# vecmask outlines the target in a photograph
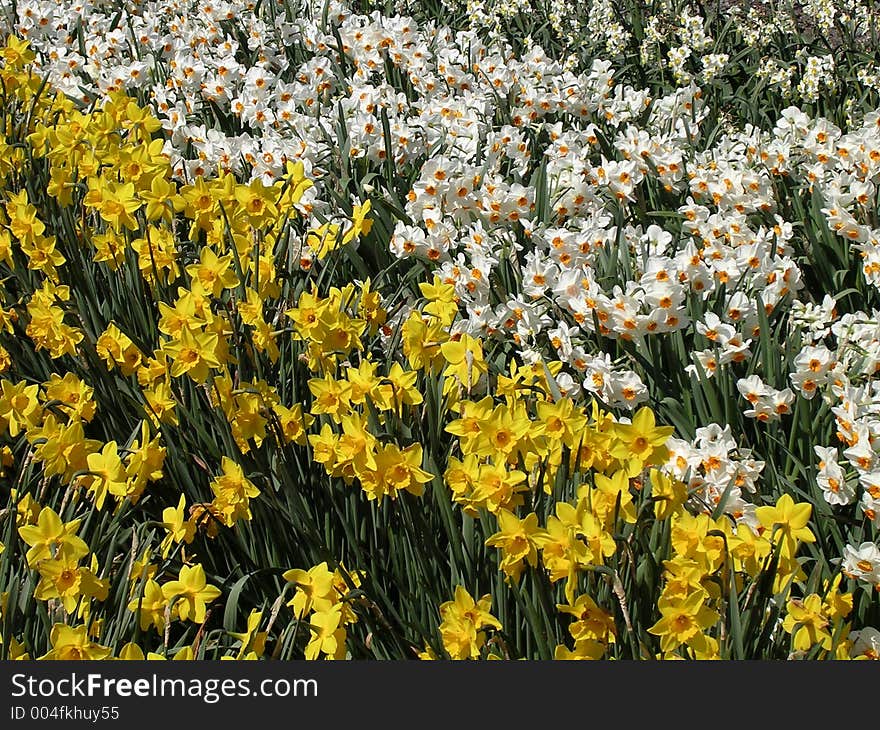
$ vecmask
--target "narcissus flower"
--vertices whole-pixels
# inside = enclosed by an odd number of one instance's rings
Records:
[[[443,374],[447,377],[455,377],[468,391],[475,386],[479,380],[481,375],[488,371],[488,366],[483,357],[483,351],[480,341],[464,333],[459,339],[446,341],[439,348],[447,364]]]
[[[79,660],[99,660],[106,659],[113,653],[110,648],[97,644],[90,639],[86,625],[71,627],[57,622],[52,628],[50,636],[51,650],[41,657],[42,660],[60,660],[64,661]]]
[[[808,503],[795,503],[792,497],[788,494],[783,494],[777,501],[775,506],[760,506],[755,510],[755,514],[763,529],[768,531],[768,537],[774,541],[780,540],[782,553],[787,556],[793,556],[797,541],[810,543],[815,542],[815,536],[807,526],[812,512],[812,506]]]
[[[531,513],[521,520],[510,511],[502,509],[497,515],[499,530],[487,539],[485,544],[490,547],[498,547],[502,553],[500,569],[514,581],[518,580],[525,566],[523,561],[533,567],[537,564],[537,553],[538,545],[536,537],[544,533],[538,526],[538,519],[536,513]]]
[[[662,618],[647,630],[661,638],[661,649],[665,652],[669,652],[684,644],[699,650],[705,645],[706,636],[702,633],[718,620],[718,614],[704,605],[706,594],[702,592],[695,592],[685,597],[675,596],[671,597],[661,596],[657,605]]]
[[[443,603],[439,609],[442,620],[439,629],[444,648],[453,660],[477,659],[486,640],[486,628],[502,629],[502,625],[490,612],[492,598],[487,593],[477,601],[461,586],[456,586],[454,600]]]
[[[616,629],[613,616],[604,610],[588,595],[584,594],[580,596],[572,603],[568,605],[562,604],[557,605],[557,609],[562,613],[566,613],[576,618],[569,627],[570,635],[577,641],[584,639],[591,639],[606,644],[615,642]]]
[[[687,499],[687,488],[684,483],[656,469],[651,469],[649,475],[651,486],[651,496],[654,501],[654,507],[655,515],[658,520],[664,520],[670,518],[675,512]]]
[[[150,577],[144,584],[142,596],[136,596],[129,601],[128,610],[138,613],[138,619],[141,630],[145,631],[152,625],[156,627],[157,631],[163,632],[165,625],[165,614],[168,604],[168,600],[163,592],[162,586]]]
[[[342,237],[341,242],[344,245],[359,237],[367,235],[371,231],[373,220],[366,217],[371,209],[371,203],[368,199],[365,203],[355,205],[351,217],[351,226],[347,228]]]
[[[198,383],[203,383],[208,377],[211,369],[220,368],[222,363],[218,356],[219,339],[217,333],[201,332],[194,332],[184,327],[180,332],[179,339],[166,342],[161,349],[172,359],[171,376],[178,377],[185,374]]]
[[[219,257],[210,247],[206,246],[201,249],[199,263],[188,266],[186,270],[193,282],[193,290],[214,297],[219,297],[223,290],[238,287],[239,279],[234,270],[231,253]]]
[[[44,385],[47,400],[58,400],[63,410],[72,418],[79,418],[86,422],[92,421],[96,411],[96,405],[93,399],[94,389],[73,373],[69,372],[62,377],[54,373],[50,375],[50,379]]]
[[[41,560],[49,559],[62,552],[66,553],[75,559],[85,556],[89,551],[88,545],[76,534],[82,522],[79,518],[63,524],[57,513],[49,507],[45,507],[40,510],[36,525],[26,525],[19,528],[19,535],[30,548],[25,556],[29,567],[34,568]]]
[[[106,600],[110,582],[96,578],[97,560],[93,557],[91,568],[78,565],[79,560],[62,551],[55,559],[41,561],[37,568],[41,578],[34,592],[34,597],[42,601],[58,599],[69,614],[74,612],[80,599],[95,598],[100,601]]]
[[[611,454],[625,463],[628,476],[635,476],[647,465],[658,464],[665,460],[668,452],[664,445],[675,429],[670,426],[656,426],[654,413],[650,408],[642,407],[634,416],[631,424],[615,424],[614,431],[617,438],[617,444],[611,448]]]
[[[28,385],[23,381],[15,383],[5,379],[0,382],[0,433],[6,431],[13,439],[29,427],[37,423],[40,419],[42,412],[38,399],[39,386],[35,385]]]
[[[185,496],[181,493],[177,507],[166,507],[162,513],[162,525],[167,532],[160,546],[163,557],[167,557],[174,545],[182,541],[186,544],[190,544],[194,538],[196,525],[192,519],[187,519],[185,510],[186,504]]]
[[[265,649],[265,643],[268,635],[265,631],[263,632],[258,631],[263,615],[262,611],[254,609],[250,613],[247,620],[247,631],[239,633],[235,632],[230,632],[231,636],[240,642],[240,646],[235,658],[242,659],[247,655],[251,655],[255,658],[261,656]]]
[[[236,186],[235,193],[235,198],[243,208],[250,222],[255,228],[259,228],[279,214],[275,202],[277,191],[272,187],[265,187],[259,179],[254,179],[247,185]]]
[[[828,629],[830,623],[823,610],[822,598],[816,594],[811,594],[804,599],[790,599],[786,605],[787,613],[783,622],[783,629],[792,636],[792,645],[795,651],[807,651],[816,646],[821,646],[826,649],[830,649],[832,645],[832,637]]]
[[[182,566],[178,578],[162,585],[162,594],[168,602],[174,601],[173,614],[179,616],[183,620],[191,619],[196,623],[200,624],[204,622],[208,604],[220,596],[221,592],[217,587],[207,583],[204,569],[200,563],[193,566]]]
[[[346,629],[340,625],[342,618],[341,606],[337,604],[323,611],[317,611],[311,616],[309,624],[313,634],[305,650],[305,660],[316,660],[321,654],[326,655],[328,659],[343,659],[346,651]]]
[[[31,50],[29,42],[16,37],[15,35],[10,34],[6,41],[6,46],[0,49],[0,53],[6,64],[8,69],[15,69],[24,67],[34,61],[35,57],[35,53]]]
[[[134,183],[115,183],[101,177],[89,179],[89,191],[83,200],[83,204],[97,210],[101,217],[117,230],[124,228],[135,231],[139,225],[132,215],[143,204],[136,197]]]
[[[215,497],[213,503],[227,526],[232,526],[238,519],[251,520],[250,500],[259,496],[261,491],[244,475],[242,467],[224,455],[221,462],[222,475],[215,478],[210,485]]]
[[[421,495],[427,482],[431,481],[433,475],[421,468],[423,454],[421,445],[413,444],[403,449],[394,444],[385,444],[375,451],[374,456],[376,467],[372,469],[366,468],[359,474],[361,485],[369,499],[380,499],[386,495],[395,500],[399,492],[406,491],[417,496]]]
[[[101,510],[108,494],[120,498],[124,497],[127,491],[127,473],[118,452],[116,441],[112,441],[104,445],[102,452],[90,454],[87,458],[88,469],[90,473],[88,485],[89,492],[93,494],[96,507]]]
[[[327,611],[338,601],[338,596],[333,584],[334,574],[329,569],[325,561],[307,570],[292,569],[285,572],[282,577],[287,581],[296,585],[296,591],[293,598],[286,604],[292,607],[295,615],[300,618],[311,611]]]

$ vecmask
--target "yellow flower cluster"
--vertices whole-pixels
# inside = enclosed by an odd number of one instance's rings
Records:
[[[502,624],[490,613],[491,605],[491,595],[483,595],[477,602],[462,586],[456,586],[454,600],[443,603],[439,609],[442,620],[439,629],[444,648],[452,660],[473,659],[479,658],[487,639],[487,629],[502,630]],[[436,659],[429,648],[419,656],[425,659]]]
[[[97,559],[93,554],[88,567],[80,566],[80,561],[89,554],[89,546],[76,534],[82,520],[74,520],[65,524],[50,507],[41,508],[35,524],[25,524],[18,528],[19,535],[29,547],[26,559],[30,568],[37,570],[40,580],[34,592],[34,597],[42,601],[58,600],[68,614],[77,614],[81,617],[87,617],[91,597],[103,602],[107,598],[108,583],[95,575],[98,569]]]
[[[102,508],[108,495],[119,501],[127,499],[135,504],[148,483],[161,478],[165,449],[161,445],[159,433],[151,437],[147,423],[143,422],[139,434],[132,434],[121,455],[119,445],[115,440],[105,443],[85,437],[84,426],[95,416],[95,405],[91,398],[92,388],[69,371],[62,377],[54,373],[45,383],[31,385],[3,380],[0,386],[0,433],[14,438],[22,432],[32,448],[31,457],[35,463],[41,464],[46,477],[58,476],[65,483],[87,492],[97,508]]]
[[[815,541],[815,537],[807,526],[812,507],[805,503],[797,503],[787,494],[779,498],[776,505],[756,508],[760,526],[756,531],[743,523],[735,527],[725,518],[714,519],[707,514],[693,515],[682,512],[672,515],[670,539],[674,557],[664,562],[664,584],[658,603],[661,618],[647,631],[660,637],[663,655],[675,655],[678,651],[699,659],[718,658],[718,640],[707,632],[721,619],[719,612],[730,597],[730,580],[736,585],[747,578],[755,580],[762,576],[772,576],[772,591],[778,595],[788,595],[794,582],[806,580],[801,564],[795,557],[799,543]],[[812,593],[804,599],[789,598],[783,629],[794,637],[794,650],[804,651],[820,645],[824,654],[832,650],[838,658],[845,658],[847,650],[845,639],[850,627],[842,622],[852,608],[852,594],[839,592],[840,573],[832,584],[827,586],[822,596]]]
[[[308,626],[312,632],[305,650],[305,659],[310,660],[325,656],[329,659],[344,659],[346,654],[346,626],[357,622],[357,617],[345,597],[361,584],[361,575],[356,572],[350,573],[341,566],[331,573],[325,561],[308,570],[290,569],[283,574],[284,579],[296,586],[294,597],[288,602],[298,620],[309,619]]]

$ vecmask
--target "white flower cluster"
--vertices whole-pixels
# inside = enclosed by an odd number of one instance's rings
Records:
[[[833,310],[822,321],[823,329],[817,334],[810,334],[810,325],[799,319],[797,326],[806,329],[806,340],[814,343],[804,345],[795,359],[796,370],[790,374],[793,386],[802,397],[809,399],[820,393],[834,415],[837,437],[846,447],[840,455],[835,447],[815,446],[819,464],[818,483],[826,500],[832,505],[851,504],[855,498],[854,484],[860,484],[862,494],[860,509],[876,526],[880,528],[880,388],[874,379],[880,368],[880,312],[847,314],[838,318]],[[850,471],[845,473],[839,463],[841,455]]]
[[[828,33],[833,29],[836,16],[838,15],[838,10],[833,0],[804,0],[803,5],[803,10],[820,31],[824,33]]]
[[[830,54],[822,57],[810,56],[806,59],[805,69],[797,86],[797,92],[800,98],[808,102],[815,102],[818,98],[821,90],[834,90],[836,82],[834,76],[834,60]]]
[[[857,77],[860,84],[877,92],[880,92],[880,71],[874,63],[858,69],[857,73]]]
[[[771,57],[765,57],[762,61],[757,71],[757,77],[764,80],[770,85],[779,89],[783,96],[787,97],[791,96],[793,80],[796,70],[794,66],[782,63],[776,59]]]
[[[759,524],[755,516],[755,505],[743,498],[743,491],[754,493],[758,479],[765,466],[764,462],[753,459],[749,450],[739,448],[729,426],[721,427],[715,423],[707,427],[698,429],[693,443],[671,437],[668,443],[670,454],[667,469],[674,476],[687,484],[691,502],[696,511],[711,513],[717,511],[731,515],[738,522],[743,522],[754,528]]]
[[[701,77],[704,82],[708,83],[720,75],[729,61],[729,54],[725,53],[718,53],[716,54],[707,54],[703,56],[701,60],[702,66],[702,70]]]

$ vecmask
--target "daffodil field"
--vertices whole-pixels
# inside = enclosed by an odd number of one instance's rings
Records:
[[[0,659],[879,659],[880,647],[880,8],[871,0],[793,0],[765,3],[599,0],[576,5],[548,0],[256,0],[14,0],[0,18]]]

